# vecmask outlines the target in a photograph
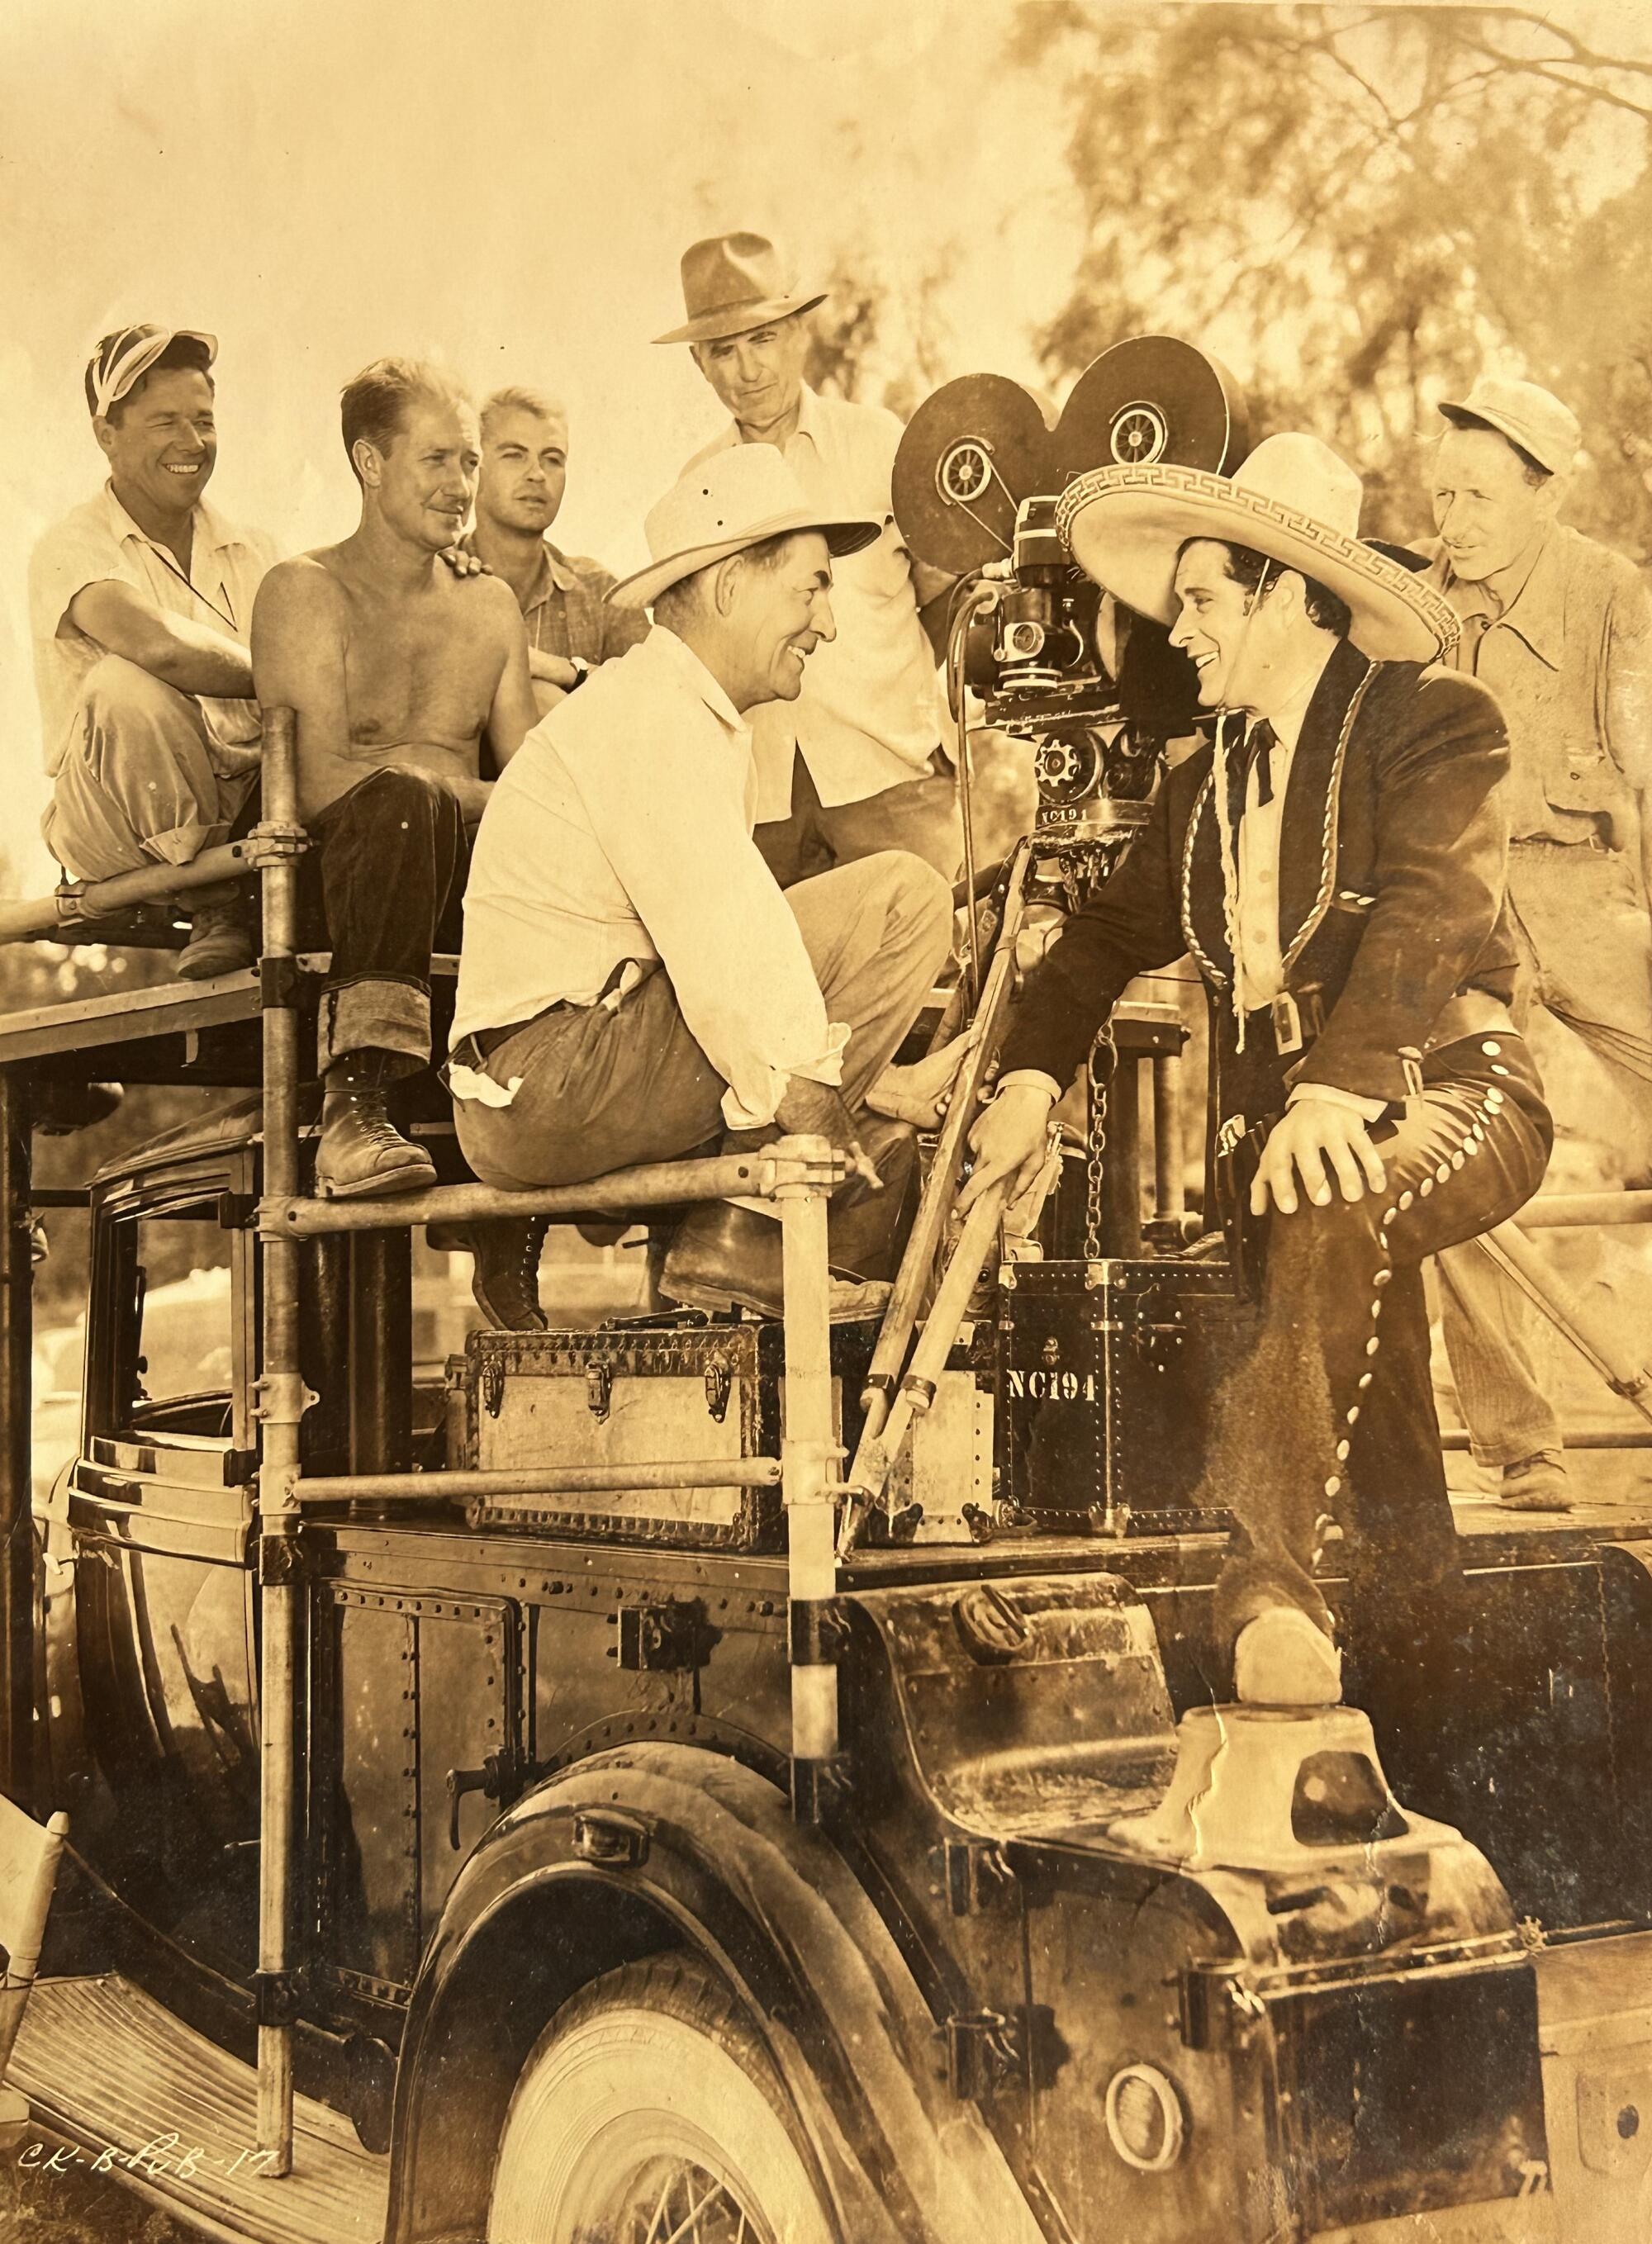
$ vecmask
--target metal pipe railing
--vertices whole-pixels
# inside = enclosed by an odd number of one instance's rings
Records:
[[[34,1808],[35,1747],[34,1537],[31,1512],[32,1265],[30,1225],[32,1140],[30,1092],[23,1070],[0,1069],[0,1377],[3,1377],[6,1410],[0,1414],[0,1789],[28,1813]]]
[[[612,1493],[643,1490],[773,1486],[782,1480],[782,1463],[773,1457],[750,1457],[618,1464],[394,1472],[307,1477],[298,1481],[293,1492],[299,1504],[338,1503],[369,1499],[443,1500]]]
[[[605,1216],[716,1200],[768,1199],[774,1194],[784,1139],[756,1153],[654,1164],[620,1172],[577,1186],[511,1191],[481,1185],[435,1187],[424,1192],[346,1201],[266,1192],[258,1211],[260,1229],[266,1240],[301,1238],[329,1234],[406,1228],[410,1226],[537,1214],[566,1218]],[[842,1181],[848,1171],[841,1155],[828,1154],[832,1185]]]
[[[1627,1450],[1652,1449],[1652,1426],[1618,1429],[1564,1429],[1564,1447],[1568,1450]],[[1466,1429],[1452,1429],[1441,1430],[1441,1450],[1449,1453],[1470,1451],[1473,1439]],[[1497,1497],[1489,1496],[1486,1500],[1494,1502]]]
[[[1512,1220],[1522,1230],[1630,1225],[1652,1222],[1652,1190],[1626,1190],[1618,1192],[1572,1194],[1540,1194],[1518,1210]]]
[[[239,877],[256,869],[256,850],[251,838],[213,846],[184,864],[159,864],[102,880],[67,882],[47,898],[0,900],[0,944],[51,938],[66,928],[107,916],[134,905],[168,901],[198,889]]]
[[[836,1469],[841,1452],[835,1435],[830,1358],[830,1284],[828,1241],[828,1201],[832,1149],[823,1138],[782,1140],[814,1168],[775,1186],[782,1229],[784,1371],[782,1448],[782,1488],[786,1515],[791,1686],[793,1807],[800,1820],[820,1821],[838,1751],[838,1672],[819,1631],[804,1625],[836,1593]]]
[[[1152,1105],[1154,1167],[1154,1215],[1161,1219],[1180,1218],[1186,1211],[1183,1146],[1178,1092],[1180,1058],[1161,1054],[1152,1058]]]
[[[258,1496],[261,1632],[260,1891],[257,1988],[257,2143],[274,2177],[290,2173],[293,2141],[293,1925],[299,1865],[299,1722],[305,1611],[295,1545],[301,1515],[295,1493],[300,1469],[300,1425],[308,1399],[300,1371],[299,1249],[296,1237],[276,1235],[264,1243],[262,1360],[259,1413],[262,1426]],[[263,1188],[278,1200],[295,1197],[299,1184],[299,1018],[292,995],[267,985],[262,1014]],[[261,837],[271,843],[302,843],[298,818],[296,719],[292,710],[271,706],[263,711]],[[266,962],[288,961],[297,955],[297,858],[275,853],[261,866],[262,950]]]

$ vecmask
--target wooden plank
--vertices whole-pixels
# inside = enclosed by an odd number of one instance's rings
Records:
[[[0,1017],[0,1065],[8,1065],[56,1052],[97,1049],[166,1035],[182,1035],[227,1023],[255,1019],[260,1010],[257,970],[247,967],[206,981],[179,982],[68,1002]]]

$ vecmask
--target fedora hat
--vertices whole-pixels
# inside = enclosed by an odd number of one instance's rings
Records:
[[[1438,590],[1358,539],[1362,487],[1357,473],[1318,438],[1290,432],[1264,439],[1230,477],[1163,463],[1116,467],[1084,475],[1068,486],[1058,506],[1058,525],[1080,567],[1128,605],[1167,625],[1175,618],[1175,570],[1180,548],[1189,539],[1208,538],[1244,546],[1317,581],[1349,606],[1351,643],[1372,659],[1432,660],[1454,642],[1459,628],[1454,613]]]
[[[684,325],[653,339],[656,344],[694,343],[735,336],[815,307],[824,301],[827,291],[799,292],[794,277],[772,240],[754,233],[735,232],[696,241],[681,255],[680,269],[687,321]]]
[[[1582,441],[1581,427],[1573,411],[1551,392],[1532,382],[1481,375],[1462,402],[1442,401],[1438,409],[1442,416],[1456,428],[1486,427],[1501,435],[1551,474],[1565,474],[1574,468]]]
[[[883,525],[869,518],[826,515],[809,506],[796,476],[775,447],[763,443],[730,446],[690,469],[650,510],[644,523],[652,563],[616,585],[606,597],[617,608],[646,609],[666,588],[754,544],[780,535],[813,531],[823,534],[833,556],[850,554],[874,542]]]

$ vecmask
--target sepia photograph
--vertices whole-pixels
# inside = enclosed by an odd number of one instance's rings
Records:
[[[11,0],[0,29],[0,368],[17,434],[0,473],[0,2244],[1652,2244],[1652,12],[1638,0]]]

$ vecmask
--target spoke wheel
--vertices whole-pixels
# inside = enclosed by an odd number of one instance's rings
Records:
[[[530,2057],[511,2099],[497,2160],[487,2231],[489,2244],[836,2244],[814,2178],[768,2055],[720,1981],[699,1964],[674,1957],[628,1965],[598,1980],[564,2004]]]

